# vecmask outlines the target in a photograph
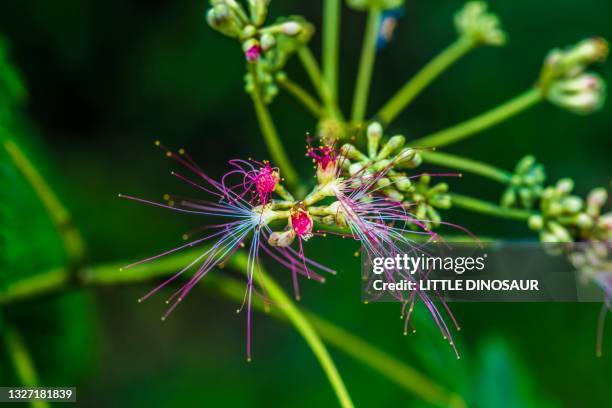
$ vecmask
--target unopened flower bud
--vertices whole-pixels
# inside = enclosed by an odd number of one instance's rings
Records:
[[[535,231],[539,231],[543,228],[544,222],[543,217],[539,215],[533,215],[528,218],[528,224],[529,228]]]
[[[262,50],[265,52],[272,48],[276,43],[275,37],[272,35],[267,33],[262,35],[260,41]]]
[[[270,0],[248,0],[249,8],[251,16],[251,19],[254,25],[260,26],[264,23],[267,16]]]
[[[561,194],[567,194],[569,193],[573,190],[574,186],[574,181],[568,178],[564,178],[559,180],[556,185],[556,191],[560,193]]]
[[[400,202],[402,202],[404,198],[404,195],[400,193],[400,192],[393,188],[384,188],[383,191],[385,195],[389,199],[393,201]]]
[[[588,215],[585,213],[580,213],[575,216],[574,221],[574,222],[578,227],[583,228],[588,228],[592,227],[593,223],[593,219]]]
[[[348,143],[343,145],[340,151],[341,154],[351,160],[362,162],[367,162],[369,158],[359,151],[356,147]]]
[[[282,232],[274,232],[269,236],[268,242],[271,246],[280,247],[286,247],[292,244],[296,236],[296,232],[292,229]]]
[[[598,221],[598,226],[602,227],[612,232],[612,211],[601,216]]]
[[[290,221],[291,227],[297,236],[302,239],[307,240],[312,236],[312,232],[314,224],[313,219],[305,208],[301,207],[296,207],[291,210]]]
[[[290,21],[283,23],[281,26],[281,30],[283,34],[290,36],[294,36],[298,34],[301,30],[301,25],[298,23],[294,21]]]
[[[452,200],[450,195],[446,194],[441,194],[433,196],[429,200],[430,204],[435,207],[443,209],[450,209],[452,205]]]
[[[598,111],[604,104],[606,97],[606,85],[604,80],[598,75],[591,73],[584,73],[577,77],[554,81],[546,94],[547,99],[553,104],[577,114],[588,114]]]
[[[379,146],[380,140],[383,134],[383,130],[381,124],[377,122],[373,122],[368,126],[367,130],[368,150],[368,154],[371,159],[375,159]]]
[[[412,185],[412,183],[408,177],[404,176],[400,176],[395,179],[395,184],[396,188],[400,191],[407,191],[411,189]]]
[[[395,167],[399,169],[403,169],[414,168],[418,167],[422,162],[422,157],[418,154],[416,150],[411,148],[405,148],[399,152],[395,159]]]
[[[506,35],[500,27],[499,18],[494,14],[487,11],[488,7],[486,3],[479,1],[468,1],[464,6],[455,16],[455,26],[460,35],[472,41],[474,45],[484,45],[501,46],[506,43]]]
[[[360,173],[364,169],[364,165],[361,163],[353,163],[349,168],[349,173],[350,175],[354,175]]]
[[[376,156],[376,160],[381,160],[385,159],[398,150],[402,148],[405,143],[405,136],[397,135],[392,137],[385,143]]]
[[[239,38],[242,33],[243,24],[230,9],[226,3],[220,3],[213,6],[207,13],[206,18],[209,25],[214,29],[229,37],[235,38]]]
[[[570,197],[566,197],[562,200],[562,204],[566,212],[573,213],[579,212],[582,208],[583,204],[583,202],[581,198],[576,196],[568,196]]]
[[[552,234],[554,234],[558,241],[559,242],[570,243],[573,241],[571,236],[568,230],[564,227],[558,223],[550,220],[547,224],[547,227]]]
[[[589,194],[587,198],[587,205],[595,207],[602,207],[606,203],[608,196],[607,192],[605,188],[599,187],[601,188],[596,188],[592,190]]]
[[[258,60],[261,56],[263,52],[262,48],[259,42],[255,39],[249,39],[243,43],[243,49],[246,58],[248,62],[253,62]]]

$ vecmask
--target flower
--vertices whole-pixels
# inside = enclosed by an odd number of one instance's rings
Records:
[[[460,11],[455,14],[455,25],[458,32],[462,37],[467,39],[475,45],[482,45],[501,46],[506,44],[506,35],[500,27],[500,22],[498,17],[494,14],[488,11],[488,6],[485,2],[479,1],[468,1]]]
[[[247,192],[252,196],[251,203],[257,203],[265,206],[270,202],[273,192],[277,191],[281,191],[279,170],[272,167],[267,160],[262,163],[251,160],[249,161],[235,159],[228,162],[235,169],[223,175],[222,184],[227,187],[226,180],[237,174],[242,176],[242,182],[235,186],[229,187],[234,190],[242,190],[238,193],[242,199]],[[286,197],[284,190],[281,193]]]
[[[538,85],[544,97],[550,102],[573,113],[582,114],[587,114],[600,110],[604,103],[606,98],[606,83],[599,75],[586,71],[589,65],[606,60],[609,50],[608,43],[602,38],[595,37],[586,39],[564,49],[554,49],[548,53],[538,80]]]
[[[290,216],[290,224],[292,229],[295,233],[300,239],[307,240],[312,237],[312,232],[314,224],[313,220],[306,208],[302,204],[298,206],[291,209]]]
[[[334,271],[305,257],[301,248],[299,252],[288,246],[290,242],[281,247],[271,245],[277,236],[269,226],[272,222],[291,219],[294,229],[300,237],[306,239],[312,230],[312,219],[302,212],[296,215],[286,207],[286,202],[272,202],[271,193],[280,189],[278,171],[269,164],[239,160],[229,161],[233,168],[222,177],[221,181],[216,181],[203,172],[185,151],[181,149],[178,154],[166,149],[166,155],[174,159],[197,177],[195,181],[191,178],[174,171],[171,174],[191,186],[212,196],[215,200],[177,199],[166,195],[167,203],[160,203],[126,195],[120,197],[186,214],[201,215],[218,218],[221,222],[206,226],[208,233],[183,245],[129,265],[125,269],[158,259],[181,250],[207,244],[188,265],[146,294],[138,301],[143,301],[190,271],[195,271],[166,301],[170,306],[161,318],[165,320],[170,314],[203,277],[216,267],[221,266],[243,247],[248,247],[247,278],[244,302],[239,310],[247,309],[247,358],[251,360],[251,302],[255,284],[254,278],[260,267],[260,251],[262,250],[278,263],[291,270],[298,298],[297,276],[301,275],[321,282],[324,278],[310,269],[314,268],[324,272],[334,273]],[[230,184],[232,176],[240,176],[240,183]]]
[[[314,163],[316,163],[316,174],[318,183],[321,185],[328,183],[338,176],[337,159],[337,150],[331,145],[322,145],[317,148],[313,148],[309,142],[307,153],[308,156],[312,158]]]
[[[547,94],[548,100],[552,103],[571,112],[578,114],[589,114],[598,111],[603,107],[606,97],[606,83],[599,75],[592,73],[583,73],[577,77],[555,81],[550,87]]]

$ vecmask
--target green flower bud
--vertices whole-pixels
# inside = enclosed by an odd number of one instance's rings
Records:
[[[554,221],[550,221],[547,223],[547,227],[550,233],[551,233],[557,238],[557,242],[569,243],[574,242],[569,232],[566,228]]]
[[[412,183],[408,177],[404,176],[399,176],[394,179],[394,180],[396,188],[400,191],[404,191],[404,192],[408,191],[412,189]]]
[[[390,138],[383,146],[376,157],[376,160],[382,160],[388,157],[396,151],[402,148],[405,143],[405,136],[397,135]]]
[[[501,46],[506,43],[506,35],[500,27],[500,22],[498,17],[494,14],[487,11],[488,7],[486,3],[479,1],[468,1],[460,11],[455,14],[455,25],[457,30],[460,35],[472,41],[474,45],[484,45]]]
[[[606,83],[599,75],[591,73],[584,73],[577,77],[554,81],[551,85],[546,95],[547,99],[552,103],[571,112],[578,114],[589,114],[598,111],[603,107],[606,97]]]
[[[383,130],[381,124],[377,122],[373,122],[368,126],[367,130],[368,150],[368,154],[371,159],[375,159],[379,146],[380,140],[383,134]]]
[[[404,4],[404,0],[347,0],[346,2],[349,7],[357,10],[364,11],[373,8],[384,10],[398,8]]]
[[[573,220],[576,226],[577,226],[581,228],[591,228],[593,225],[593,219],[588,215],[584,213],[580,213],[575,216]]]
[[[396,155],[394,160],[396,168],[401,169],[409,169],[418,167],[422,162],[422,157],[418,154],[417,150],[410,148],[405,148]]]
[[[539,231],[543,228],[544,224],[544,220],[542,216],[538,215],[533,215],[528,218],[528,224],[529,228],[535,231]]]
[[[249,10],[250,10],[251,20],[255,26],[259,26],[263,25],[267,16],[270,0],[248,0]]]
[[[392,188],[385,188],[387,189],[383,189],[383,193],[390,199],[394,201],[401,202],[404,198],[404,197],[401,193],[396,190]]]
[[[574,187],[574,183],[572,179],[567,178],[563,178],[558,181],[556,185],[556,191],[561,194],[568,194],[572,191]]]
[[[292,244],[296,236],[296,234],[293,229],[288,229],[287,231],[281,232],[272,232],[269,237],[268,242],[271,246],[280,247],[286,247]]]
[[[367,162],[369,158],[359,151],[356,147],[352,145],[347,143],[348,144],[344,144],[340,150],[341,155],[342,155],[348,158],[348,159],[360,162]]]
[[[235,13],[232,13],[228,5],[224,3],[221,3],[214,6],[208,11],[206,16],[208,24],[214,29],[229,37],[236,38],[240,38],[242,35],[242,31],[244,26],[240,19],[236,17]]]
[[[265,52],[269,50],[276,44],[276,41],[274,36],[270,34],[264,34],[261,36],[260,43],[261,47],[264,52]]]
[[[582,199],[580,197],[574,196],[568,196],[570,197],[565,197],[562,201],[562,205],[565,212],[574,213],[578,212],[582,209],[583,203]]]
[[[353,163],[349,168],[349,173],[350,175],[354,175],[360,172],[364,169],[364,165],[360,163]]]

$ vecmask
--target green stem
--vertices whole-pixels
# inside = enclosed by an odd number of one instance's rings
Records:
[[[10,326],[7,322],[4,328],[3,336],[7,355],[11,360],[16,374],[22,386],[27,388],[39,386],[37,374],[30,354],[20,334],[15,327]],[[47,401],[31,401],[30,404],[33,408],[46,408],[50,406]]]
[[[299,85],[288,78],[284,76],[278,76],[278,82],[281,88],[291,95],[297,100],[303,104],[315,117],[320,118],[323,116],[324,111],[315,98],[307,91]]]
[[[83,259],[85,251],[85,244],[79,232],[74,226],[70,215],[59,199],[45,180],[17,143],[6,135],[2,143],[4,148],[17,168],[22,174],[31,186],[38,198],[45,208],[56,229],[71,263],[75,264],[78,263]]]
[[[289,186],[294,187],[298,184],[298,176],[281,142],[274,124],[265,103],[262,98],[260,85],[257,77],[255,64],[249,64],[249,69],[254,85],[252,94],[252,98],[258,120],[264,139],[272,158],[273,162],[281,169],[283,177]]]
[[[516,220],[522,221],[526,221],[530,216],[534,214],[533,212],[526,210],[509,208],[505,208],[489,202],[454,193],[450,193],[453,206],[480,213],[492,216]]]
[[[381,11],[378,7],[372,7],[369,11],[365,30],[361,55],[356,85],[353,100],[352,121],[357,122],[363,121],[366,113],[368,96],[376,53],[376,42]]]
[[[347,331],[320,317],[302,308],[302,313],[326,342],[340,351],[369,367],[396,384],[406,391],[413,394],[426,401],[439,406],[446,406],[461,407],[465,406],[460,397],[455,394],[449,392],[425,376],[418,370],[402,363],[397,359]],[[215,285],[222,293],[238,302],[242,301],[244,293],[244,285],[234,279],[223,276],[217,278]],[[258,310],[263,311],[282,321],[286,321],[286,318],[278,308],[266,309],[265,304],[260,300],[253,304]]]
[[[436,165],[473,173],[481,176],[486,177],[503,184],[508,184],[513,176],[511,172],[497,168],[491,165],[474,160],[446,153],[429,151],[424,151],[420,153],[424,162]]]
[[[525,92],[505,103],[491,110],[471,119],[446,129],[418,139],[413,142],[413,146],[430,147],[444,146],[466,138],[495,125],[533,106],[542,100],[541,91],[537,88],[532,88]]]
[[[323,51],[322,55],[323,73],[325,82],[329,88],[330,97],[333,101],[337,101],[338,87],[339,51],[339,38],[341,10],[341,0],[323,0]]]
[[[320,363],[331,384],[342,407],[347,408],[351,408],[354,406],[342,379],[333,361],[321,339],[306,317],[302,314],[292,301],[284,292],[281,287],[260,268],[257,272],[268,295],[273,302],[279,306],[282,312],[305,340]],[[248,260],[247,256],[242,253],[238,253],[230,259],[230,265],[244,273],[247,271]]]
[[[467,53],[474,48],[473,42],[465,37],[460,37],[439,54],[424,67],[412,78],[383,106],[375,117],[385,126],[390,124],[397,116],[403,110],[435,79],[450,66]]]
[[[456,396],[424,376],[417,370],[401,362],[370,344],[308,311],[302,312],[327,343],[375,370],[407,391],[425,400],[438,403],[443,406],[448,406],[443,402],[457,400]],[[79,283],[87,287],[105,285],[138,283],[166,276],[170,273],[179,269],[201,254],[201,250],[193,250],[159,259],[152,263],[146,263],[133,268],[121,270],[121,266],[129,262],[98,265],[87,269],[81,272]],[[0,304],[5,304],[66,289],[70,283],[68,270],[52,270],[24,280],[17,285],[6,288],[6,292],[0,294]],[[244,287],[232,279],[212,274],[208,276],[206,288],[213,286],[225,294],[241,302],[244,294]],[[272,308],[272,315],[286,319],[280,308]],[[263,303],[255,302],[256,307],[263,309]],[[268,281],[263,284],[268,290]],[[284,302],[274,302],[284,306]]]
[[[322,75],[317,62],[311,50],[306,46],[301,46],[297,52],[299,57],[306,72],[324,104],[328,115],[339,120],[343,120],[343,116],[332,96],[328,85]]]

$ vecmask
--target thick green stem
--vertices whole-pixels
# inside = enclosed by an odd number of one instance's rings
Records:
[[[375,117],[378,120],[385,126],[391,123],[421,92],[424,89],[436,78],[449,67],[473,48],[473,42],[465,37],[460,37],[439,54],[424,67],[399,90],[380,110]]]
[[[306,46],[301,46],[297,52],[299,57],[306,72],[324,104],[328,115],[339,120],[343,120],[342,114],[332,96],[328,85],[322,75],[317,62],[311,50]]]
[[[352,116],[352,121],[357,122],[363,121],[367,108],[367,103],[373,69],[376,53],[376,43],[380,19],[381,10],[376,7],[372,7],[369,11],[365,30],[360,61],[353,101]]]
[[[425,400],[444,406],[462,406],[460,398],[444,389],[418,371],[344,330],[308,311],[302,312],[314,328],[327,343],[375,370],[407,391]],[[127,269],[120,268],[129,262],[98,265],[82,271],[78,283],[87,287],[101,285],[126,284],[148,281],[165,276],[180,269],[200,254],[202,250],[193,250],[162,258],[154,262]],[[5,304],[66,289],[70,283],[68,270],[53,270],[46,273],[39,274],[35,277],[24,280],[19,284],[9,287],[5,293],[0,293],[0,304]],[[207,277],[207,284],[202,286],[204,289],[217,288],[223,293],[241,302],[244,294],[244,287],[233,279],[213,274]],[[281,307],[271,309],[273,316],[287,320]],[[254,306],[264,309],[263,303],[256,301]],[[274,304],[285,305],[276,300]],[[268,281],[263,284],[268,290]],[[457,401],[455,405],[450,402]]]
[[[13,162],[31,186],[38,198],[45,208],[56,229],[71,263],[77,264],[83,259],[85,250],[85,244],[79,232],[74,226],[70,215],[59,199],[33,164],[19,146],[8,136],[3,139],[3,146]]]
[[[324,112],[323,108],[319,104],[315,98],[307,91],[299,85],[283,75],[278,78],[278,82],[281,88],[290,94],[312,113],[315,117],[320,118],[323,116]]]
[[[281,170],[281,174],[289,186],[294,187],[298,184],[298,176],[281,142],[278,134],[269,112],[261,94],[261,90],[256,71],[256,64],[249,64],[250,73],[254,85],[252,94],[252,98],[260,127],[266,144],[271,155],[273,161]]]
[[[424,162],[436,165],[473,173],[481,176],[486,177],[503,184],[508,184],[512,177],[512,173],[495,167],[491,165],[474,160],[446,153],[429,151],[424,151],[420,153]]]
[[[6,323],[3,329],[3,337],[7,355],[10,359],[13,365],[15,373],[22,386],[27,388],[39,386],[38,377],[30,354],[20,334],[15,327],[13,327]],[[47,401],[33,401],[29,404],[34,408],[46,408],[50,406]]]
[[[458,395],[449,392],[425,376],[418,370],[407,365],[364,340],[320,317],[302,308],[302,313],[326,342],[340,351],[369,367],[405,390],[428,402],[439,406],[464,407],[465,404]],[[222,293],[238,302],[242,301],[244,293],[244,284],[239,283],[236,279],[225,277],[218,277],[215,285]],[[278,308],[267,309],[262,301],[257,301],[253,304],[258,310],[267,312],[274,317],[283,321],[288,320]]]
[[[516,220],[525,221],[534,213],[527,210],[509,208],[505,208],[489,202],[454,193],[450,193],[453,206],[480,213],[492,216]]]
[[[495,125],[533,106],[542,100],[541,91],[537,88],[532,88],[525,92],[505,103],[491,110],[471,119],[443,130],[413,141],[412,145],[422,147],[433,147],[444,146],[462,140]]]
[[[332,100],[337,102],[338,88],[339,52],[339,40],[341,9],[341,0],[323,0],[323,51],[322,55],[323,75],[326,83],[329,89],[330,97]]]
[[[318,334],[307,319],[284,292],[281,287],[260,268],[257,272],[268,296],[280,309],[294,327],[303,337],[320,363],[332,386],[341,406],[345,408],[352,408],[353,404],[342,379],[332,359]],[[230,259],[230,265],[235,268],[246,273],[248,262],[248,258],[243,253],[238,253]]]

